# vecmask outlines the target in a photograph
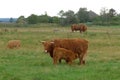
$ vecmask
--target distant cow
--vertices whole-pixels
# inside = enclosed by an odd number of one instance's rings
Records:
[[[73,38],[75,39],[55,39],[51,41],[47,41],[43,43],[45,51],[50,53],[50,56],[53,57],[53,52],[54,48],[58,47],[67,49],[68,50],[74,51],[73,52],[78,54],[78,57],[80,61],[80,64],[84,64],[85,62],[83,59],[87,52],[88,46],[88,41],[83,39]]]
[[[10,40],[9,42],[8,40],[7,47],[7,48],[11,49],[15,48],[19,48],[21,45],[21,41],[19,40]]]
[[[67,60],[65,61],[69,64],[72,64],[72,61],[78,58],[78,54],[75,53],[70,50],[69,50],[62,48],[55,48],[53,52],[53,58],[54,64],[58,64],[56,63],[62,59]]]
[[[80,33],[85,32],[87,30],[87,26],[84,24],[78,24],[80,25],[76,24],[73,24],[71,27],[72,32],[76,31],[80,31]]]

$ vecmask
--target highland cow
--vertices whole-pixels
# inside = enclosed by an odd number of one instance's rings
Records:
[[[21,45],[21,41],[19,40],[10,40],[9,42],[8,40],[7,47],[7,48],[11,49],[15,48],[19,48]]]
[[[80,31],[80,33],[85,32],[87,30],[87,26],[84,24],[79,24],[81,25],[75,24],[74,23],[71,27],[72,32],[76,31]]]

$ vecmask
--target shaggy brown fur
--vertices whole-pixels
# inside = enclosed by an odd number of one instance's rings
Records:
[[[21,41],[19,40],[10,40],[9,42],[8,40],[7,47],[7,48],[11,49],[15,48],[19,48],[21,45]]]
[[[57,64],[58,61],[62,59],[67,60],[65,61],[69,64],[72,64],[72,61],[78,58],[78,54],[75,53],[70,50],[69,50],[62,48],[55,48],[53,52],[53,58],[54,64]]]
[[[79,24],[81,25],[75,24],[74,23],[71,27],[72,32],[76,31],[80,31],[80,33],[85,32],[87,30],[87,26],[84,24]]]
[[[87,53],[88,45],[88,41],[83,39],[79,39],[77,38],[75,39],[58,39],[54,40],[54,47],[59,47],[67,49],[73,51],[74,53],[78,53],[79,61],[80,59],[80,64],[84,64],[85,62],[83,59],[86,53]]]
[[[73,52],[78,54],[78,57],[80,61],[80,64],[84,64],[85,63],[85,59],[84,61],[83,59],[87,52],[88,46],[88,41],[83,39],[73,38],[75,39],[56,39],[52,41],[47,41],[43,43],[45,51],[50,53],[50,56],[53,57],[53,52],[54,48],[58,47],[67,49],[68,50],[74,51]]]
[[[42,41],[42,43],[44,47],[44,52],[49,53],[52,58],[53,56],[54,44],[50,41]]]

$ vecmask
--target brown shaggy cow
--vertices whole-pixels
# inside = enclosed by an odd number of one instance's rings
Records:
[[[21,44],[21,41],[19,40],[10,40],[9,42],[8,40],[7,47],[7,48],[11,49],[15,48],[19,48]]]
[[[53,54],[54,46],[53,42],[49,41],[42,41],[42,43],[44,47],[44,52],[49,53],[50,53],[50,56],[53,57]]]
[[[73,51],[73,52],[78,54],[78,57],[80,61],[80,64],[84,64],[85,62],[83,59],[87,52],[88,46],[88,41],[83,39],[75,38],[73,39],[56,39],[52,41],[49,41],[43,42],[44,48],[46,52],[49,52],[51,57],[53,57],[53,52],[54,48],[58,47],[67,49]]]
[[[71,27],[72,32],[76,31],[80,31],[80,33],[85,32],[87,30],[87,26],[84,24],[78,24],[80,25],[76,24],[73,24]]]
[[[69,50],[62,48],[55,48],[53,52],[53,58],[54,64],[58,64],[56,63],[62,59],[67,60],[65,61],[69,64],[72,64],[72,61],[78,58],[78,54],[75,53],[70,50]]]

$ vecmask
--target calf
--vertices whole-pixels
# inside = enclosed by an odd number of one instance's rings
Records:
[[[8,40],[7,47],[7,48],[11,49],[15,48],[19,48],[21,44],[21,41],[19,40],[10,40],[9,42]]]
[[[55,48],[53,52],[53,58],[54,64],[57,64],[58,61],[62,59],[64,59],[68,64],[72,64],[72,61],[78,58],[78,54],[75,53],[70,50],[69,50],[62,48]]]

